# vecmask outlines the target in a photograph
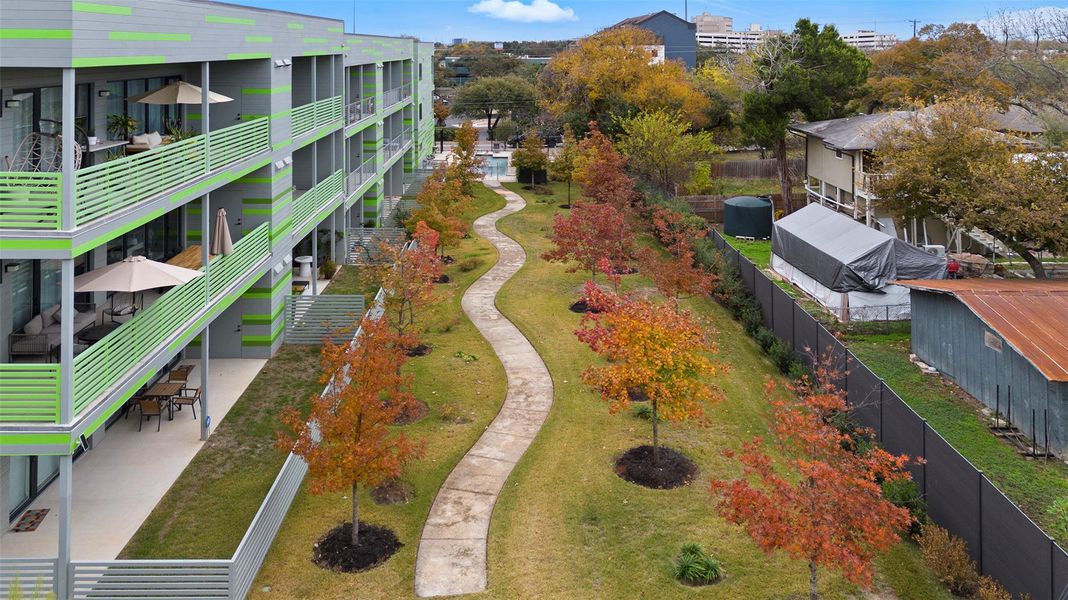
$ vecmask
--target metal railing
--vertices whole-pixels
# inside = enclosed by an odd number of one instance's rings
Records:
[[[352,325],[359,320],[365,309],[365,298],[361,295],[288,295],[285,301],[285,341],[290,344],[317,345],[328,339],[335,343],[340,343],[352,336]]]
[[[58,560],[54,558],[1,558],[0,563],[0,597],[4,598],[17,597],[24,597],[37,598],[41,592],[53,591],[57,577]],[[12,592],[17,589],[21,594]]]
[[[0,172],[0,229],[47,229],[56,230],[61,228],[61,174],[53,172],[34,173],[30,172]]]
[[[333,97],[306,104],[292,109],[291,134],[294,138],[308,133],[320,127],[342,120],[344,109],[342,96],[338,95]]]
[[[299,197],[295,199],[293,211],[294,232],[299,233],[303,227],[335,198],[344,193],[345,181],[343,171],[339,169]]]
[[[361,227],[348,229],[347,234],[348,246],[347,250],[346,263],[353,265],[374,265],[383,264],[385,255],[381,252],[381,243],[402,247],[408,234],[404,228],[382,227],[369,228]]]
[[[373,96],[354,101],[345,106],[345,119],[346,125],[351,125],[375,115],[376,113],[374,100]]]
[[[385,158],[387,160],[397,155],[403,150],[404,146],[411,142],[411,127],[403,131],[389,140],[384,144]]]
[[[270,224],[264,223],[235,243],[232,254],[215,258],[207,267],[201,269],[205,274],[168,291],[146,309],[76,357],[73,369],[73,414],[78,415],[95,403],[127,373],[137,368],[152,356],[167,350],[178,350],[167,346],[177,334],[181,333],[220,303],[235,300],[230,294],[232,287],[249,274],[270,255]]]
[[[71,561],[72,598],[76,600],[106,598],[137,598],[142,600],[173,599],[177,598],[218,599],[230,598],[231,560],[115,560],[111,561]]]
[[[410,96],[411,84],[404,84],[383,92],[383,107],[387,108],[403,101]]]
[[[59,421],[60,413],[60,390],[61,370],[59,364],[24,364],[6,363],[0,365],[0,422],[42,422],[55,423]]]
[[[359,166],[350,173],[347,179],[348,182],[347,193],[351,195],[362,185],[374,177],[376,172],[375,155],[368,158]]]

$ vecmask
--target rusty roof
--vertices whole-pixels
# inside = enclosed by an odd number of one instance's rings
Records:
[[[895,282],[908,287],[930,292],[951,294],[963,303],[1051,381],[1068,382],[1068,336],[1064,333],[1068,324],[1068,281],[969,279],[954,280],[912,280]]]

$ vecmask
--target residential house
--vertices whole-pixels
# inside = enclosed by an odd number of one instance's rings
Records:
[[[629,26],[637,27],[651,31],[659,37],[662,42],[662,51],[659,51],[654,62],[662,62],[666,60],[680,60],[689,70],[696,67],[696,39],[695,34],[696,24],[687,21],[670,12],[663,10],[662,11],[625,19],[614,25],[610,28]]]

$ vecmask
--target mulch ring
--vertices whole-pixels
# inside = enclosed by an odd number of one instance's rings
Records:
[[[446,284],[452,281],[450,276],[446,274],[442,274],[442,275],[434,279],[432,283],[439,284]]]
[[[368,524],[361,521],[359,525],[359,543],[355,546],[350,545],[352,524],[347,522],[336,527],[323,536],[313,547],[313,561],[317,566],[331,571],[349,573],[365,571],[384,563],[404,545],[399,541],[393,531],[387,528]]]
[[[645,402],[649,400],[648,395],[642,387],[635,386],[627,389],[628,399],[632,402]]]
[[[596,314],[601,312],[601,310],[596,308],[590,307],[588,301],[584,298],[572,303],[569,308],[572,312],[579,313],[592,313]]]
[[[614,274],[619,275],[629,275],[638,273],[638,269],[634,267],[630,266],[617,266],[612,269]]]
[[[571,204],[569,203],[566,203],[559,205],[559,208],[565,209],[569,209],[571,208]]]
[[[443,264],[447,265],[451,264],[456,261],[455,260],[451,255],[445,255],[440,258],[440,259]]]
[[[409,357],[419,357],[428,355],[432,351],[432,347],[426,344],[419,344],[419,345],[406,349],[405,354]]]
[[[619,456],[615,463],[615,473],[625,480],[646,487],[656,489],[670,489],[684,486],[690,483],[697,473],[697,465],[683,454],[670,448],[661,446],[659,450],[660,458],[658,466],[653,464],[653,446],[643,445],[631,449]]]
[[[414,498],[415,490],[413,485],[400,479],[391,479],[383,483],[372,489],[371,496],[374,502],[379,505],[394,505],[407,504]]]
[[[423,419],[429,412],[429,408],[427,404],[420,400],[416,400],[407,406],[405,411],[401,412],[393,421],[392,425],[407,425]]]

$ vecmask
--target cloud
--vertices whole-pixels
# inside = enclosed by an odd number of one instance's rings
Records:
[[[528,5],[521,0],[481,0],[468,8],[469,12],[488,16],[492,18],[525,23],[551,23],[578,20],[572,8],[564,8],[549,0],[532,0]]]

